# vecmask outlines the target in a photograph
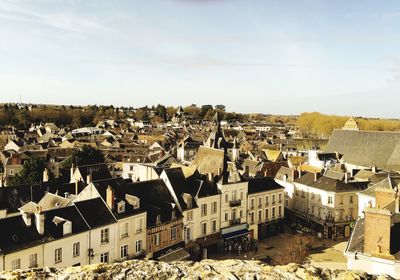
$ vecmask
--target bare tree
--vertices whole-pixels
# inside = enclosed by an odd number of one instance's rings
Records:
[[[310,253],[311,249],[311,245],[315,238],[316,237],[310,236],[296,235],[288,241],[284,247],[278,255],[274,257],[272,261],[274,265],[285,265],[291,263],[303,264],[307,259]]]

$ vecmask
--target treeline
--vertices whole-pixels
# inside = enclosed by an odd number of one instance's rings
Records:
[[[89,106],[85,107],[69,106],[68,107],[64,106],[57,107],[53,106],[43,106],[31,108],[25,107],[20,108],[16,105],[5,104],[0,110],[0,125],[11,125],[21,129],[27,129],[33,123],[41,123],[52,122],[59,126],[70,126],[77,127],[94,125],[101,119],[108,117],[117,118],[127,116],[124,112],[114,108],[113,106]]]
[[[11,125],[21,129],[27,129],[33,123],[41,123],[52,122],[59,126],[69,126],[73,127],[92,126],[96,125],[100,120],[108,118],[118,119],[130,117],[139,120],[148,121],[154,123],[162,123],[172,119],[179,107],[167,107],[160,104],[156,106],[136,108],[129,107],[99,106],[95,105],[89,106],[50,106],[42,105],[30,108],[26,107],[19,107],[14,104],[5,104],[0,109],[0,125]],[[217,111],[221,120],[236,120],[240,121],[247,120],[248,115],[231,112],[225,112],[225,105],[215,105],[217,106],[207,105],[197,106],[194,104],[183,108],[186,115],[194,119],[203,120],[211,120]]]
[[[338,129],[343,127],[350,116],[345,116],[327,115],[316,112],[311,113],[302,113],[297,119],[297,126],[306,134],[313,134],[322,137],[326,138],[331,134],[334,129]],[[377,119],[373,119],[358,117],[354,119],[358,122],[358,126],[360,130],[385,131],[396,131],[400,130],[400,120]]]

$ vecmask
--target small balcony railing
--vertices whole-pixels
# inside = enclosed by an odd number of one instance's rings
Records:
[[[229,205],[232,207],[241,206],[241,200],[233,200],[229,202]]]
[[[236,225],[241,223],[241,219],[239,218],[235,218],[237,219],[232,219],[229,221],[230,225]]]

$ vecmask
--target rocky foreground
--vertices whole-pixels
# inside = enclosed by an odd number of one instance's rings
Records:
[[[133,260],[115,264],[99,264],[80,267],[72,267],[63,269],[53,268],[33,269],[24,271],[0,272],[0,279],[55,279],[59,280],[63,279],[67,280],[82,279],[146,279],[194,279],[198,280],[207,279],[226,279],[233,280],[244,279],[248,280],[271,279],[336,279],[340,280],[353,279],[392,279],[391,277],[383,276],[374,276],[361,272],[338,270],[319,269],[309,265],[301,266],[293,264],[282,266],[272,266],[266,265],[257,261],[248,261],[230,260],[220,261],[206,260],[199,262],[182,262],[166,263],[153,261]]]

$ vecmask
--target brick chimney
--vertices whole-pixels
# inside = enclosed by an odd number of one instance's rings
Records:
[[[76,165],[72,163],[70,171],[70,180],[71,182],[76,168],[75,166]]]
[[[108,186],[107,190],[106,191],[106,202],[109,208],[112,210],[114,209],[114,200],[115,194],[114,196],[114,191],[111,186]]]

